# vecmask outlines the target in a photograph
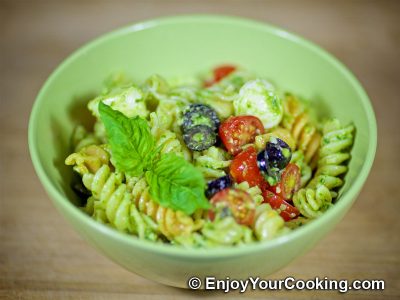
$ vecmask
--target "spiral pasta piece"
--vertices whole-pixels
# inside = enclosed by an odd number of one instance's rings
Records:
[[[289,221],[285,222],[285,227],[290,228],[288,229],[293,230],[303,226],[313,220],[305,217],[302,217],[300,216],[296,218]]]
[[[319,217],[322,213],[328,209],[331,204],[332,200],[332,196],[330,191],[326,186],[321,184],[315,188],[310,188],[300,189],[293,197],[293,201],[294,205],[298,208],[302,215],[311,219]]]
[[[201,212],[195,213],[193,217],[187,215],[180,211],[175,211],[169,208],[166,208],[158,204],[151,198],[147,182],[144,178],[140,178],[132,186],[130,193],[132,196],[133,201],[139,211],[148,216],[157,224],[158,229],[166,238],[171,239],[176,236],[181,235],[189,235],[193,232],[199,230],[202,226],[204,221],[201,218]]]
[[[111,197],[121,185],[124,190],[126,186],[122,184],[123,180],[123,174],[117,173],[112,172],[108,165],[103,165],[94,173],[87,173],[83,174],[82,179],[84,185],[92,194],[86,206],[87,212],[93,213],[96,219],[100,219],[107,223],[107,219],[105,214],[106,206]],[[116,196],[120,196],[120,193],[116,193],[115,197]],[[121,189],[118,191],[121,192]]]
[[[300,149],[304,154],[305,163],[309,163],[313,160],[315,161],[317,156],[321,138],[316,126],[311,122],[309,113],[306,109],[303,103],[291,94],[287,94],[284,103],[284,113],[283,126],[290,131],[292,136],[296,142],[295,148],[291,150]]]
[[[343,184],[342,179],[338,177],[348,171],[347,168],[343,163],[350,158],[349,150],[353,143],[353,136],[354,126],[350,125],[345,127],[340,124],[339,120],[334,119],[325,123],[323,131],[323,138],[321,143],[321,147],[319,151],[318,167],[313,179],[311,181],[308,186],[314,189],[317,185],[322,184],[326,186],[330,190],[339,187]]]
[[[167,130],[168,130],[168,132],[171,127],[173,120],[170,115],[162,115],[155,113],[157,112],[154,112],[150,113],[150,119],[149,123],[151,130],[152,135],[157,139],[158,138]]]
[[[157,74],[153,74],[155,75],[150,76],[145,82],[142,87],[142,91],[143,90],[145,95],[144,97],[146,101],[147,102],[151,102],[152,100],[161,101],[165,99],[166,98],[166,94],[169,92],[170,88],[168,84],[165,79],[161,76]]]
[[[225,119],[234,114],[233,100],[236,98],[238,93],[240,89],[248,80],[253,79],[252,74],[239,70],[237,70],[224,78],[218,82],[205,89],[202,89],[198,91],[196,100],[200,102],[211,106],[217,113],[220,118]]]
[[[252,197],[256,204],[261,204],[264,200],[261,189],[256,185],[257,186],[250,187],[249,183],[246,181],[239,183],[234,183],[233,187],[237,189],[238,189],[242,190],[246,192]]]
[[[246,226],[238,224],[232,217],[226,217],[221,219],[217,219],[212,222],[206,222],[200,233],[202,234],[196,233],[186,236],[179,236],[175,238],[174,243],[188,247],[212,247],[229,246],[246,244],[250,243],[254,240],[251,229]]]
[[[179,103],[192,103],[196,102],[198,95],[199,90],[198,86],[202,84],[201,82],[193,82],[188,84],[193,84],[191,85],[187,85],[187,83],[183,86],[173,86],[173,85],[177,84],[174,82],[170,91],[168,95],[169,99],[173,101],[175,101]]]
[[[270,205],[265,203],[258,206],[256,209],[255,219],[253,225],[253,229],[256,236],[258,240],[267,240],[271,239],[280,234],[283,229],[284,231],[284,226],[285,222],[284,221],[277,211],[273,210]]]
[[[304,155],[300,149],[292,153],[291,163],[295,163],[299,168],[301,173],[301,182],[300,187],[304,187],[312,177],[312,171],[310,166],[305,162]]]
[[[71,165],[75,171],[81,175],[88,173],[95,173],[101,166],[105,164],[109,164],[110,158],[110,154],[106,150],[106,146],[92,145],[84,147],[77,152],[71,154],[66,158],[65,163],[67,165]]]
[[[172,95],[168,94],[163,100],[158,103],[155,113],[159,118],[163,119],[163,128],[172,131],[177,134],[181,135],[180,124],[180,118],[185,108],[190,102],[186,99],[181,99],[177,98],[172,100]]]
[[[171,119],[176,119],[184,106],[191,102],[195,102],[197,97],[198,87],[200,83],[191,81],[185,82],[179,79],[166,81],[161,75],[151,75],[146,81],[142,87],[145,93],[145,100],[148,107],[154,108],[158,115],[159,114],[167,115]],[[170,126],[174,126],[174,121],[170,122]]]
[[[223,245],[234,245],[250,243],[253,239],[252,238],[252,233],[251,229],[245,226],[239,224],[231,217],[227,217],[222,219],[218,219],[213,222],[209,222],[205,224],[201,232],[205,238],[212,242],[216,244]]]
[[[98,120],[94,123],[93,130],[93,134],[96,139],[100,141],[100,143],[105,144],[107,144],[107,140],[106,131],[104,124],[99,120]]]
[[[214,146],[213,146],[201,152],[196,152],[193,154],[194,158],[194,164],[203,174],[206,179],[209,180],[215,179],[226,175],[225,169],[230,166],[231,160],[228,159],[228,153],[222,149]]]
[[[205,238],[201,233],[195,232],[192,234],[187,236],[183,236],[181,235],[174,238],[175,239],[171,241],[171,243],[182,246],[186,248],[210,248],[219,245]]]
[[[85,207],[85,211],[95,219],[103,223],[110,224],[118,230],[123,232],[134,233],[142,238],[153,240],[157,239],[156,227],[138,211],[132,199],[132,195],[128,193],[126,184],[122,183],[124,178],[123,174],[112,172],[108,165],[103,165],[95,174],[87,173],[83,175],[82,179],[83,183],[88,190],[92,192],[92,196],[89,198]]]
[[[161,153],[175,153],[176,155],[184,157],[187,161],[191,161],[191,153],[182,140],[176,133],[168,129],[171,126],[169,117],[164,115],[160,117],[161,116],[153,111],[150,115],[150,126],[152,135],[156,138],[156,147],[160,148]]]
[[[295,149],[296,145],[296,141],[295,140],[292,136],[291,132],[285,128],[281,127],[278,126],[269,132],[255,137],[255,144],[254,142],[257,151],[261,151],[261,150],[265,149],[266,144],[270,139],[271,137],[275,137],[280,139],[287,143],[288,145],[291,149]]]
[[[79,125],[75,129],[72,135],[72,145],[75,153],[79,151],[83,148],[91,145],[95,145],[100,144],[100,140],[92,133],[87,132],[87,131],[83,126]]]

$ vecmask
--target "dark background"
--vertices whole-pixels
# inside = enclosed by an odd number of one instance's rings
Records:
[[[141,1],[0,1],[0,173],[0,299],[43,299],[50,298],[93,299],[137,298],[144,299],[184,299],[205,295],[211,298],[244,296],[237,293],[196,293],[163,286],[130,273],[106,259],[85,243],[55,210],[36,177],[30,161],[27,145],[27,127],[30,110],[38,90],[55,67],[70,53],[94,37],[123,25],[154,17],[187,13],[215,13],[243,16],[277,25],[303,36],[320,45],[336,56],[352,70],[362,83],[370,96],[377,116],[379,144],[374,166],[367,182],[353,208],[332,233],[307,254],[270,277],[280,279],[291,276],[301,279],[326,276],[337,279],[386,279],[386,291],[351,291],[345,296],[354,299],[400,298],[400,227],[399,216],[400,202],[399,159],[400,141],[399,127],[400,105],[399,93],[400,81],[400,1],[165,1],[161,0]],[[343,294],[336,292],[255,291],[246,293],[245,296],[265,298],[343,298]]]

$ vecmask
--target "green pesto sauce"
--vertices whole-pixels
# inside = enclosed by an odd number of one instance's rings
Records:
[[[199,142],[203,141],[205,137],[203,133],[199,132],[200,133],[197,133],[193,135],[193,139],[195,142]]]
[[[269,142],[274,143],[272,144],[277,144],[278,142],[276,137],[275,136],[271,136]]]
[[[269,184],[269,185],[273,186],[277,184],[279,182],[279,178],[275,177],[267,176],[266,179]]]
[[[282,149],[282,154],[283,154],[285,158],[289,158],[291,153],[289,149],[285,148]]]
[[[269,104],[272,113],[276,115],[280,115],[282,112],[282,104],[281,100],[274,92],[268,91],[267,91],[265,96],[267,101],[270,105]]]
[[[245,82],[244,81],[242,77],[236,76],[232,78],[231,77],[231,82],[235,87],[239,87],[243,86]]]
[[[194,125],[205,125],[211,127],[212,125],[210,119],[200,114],[197,114],[193,117],[192,121],[193,120]]]

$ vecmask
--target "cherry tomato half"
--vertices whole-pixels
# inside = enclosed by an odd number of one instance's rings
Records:
[[[217,67],[213,70],[214,76],[214,81],[217,82],[221,80],[236,70],[236,67],[231,65],[222,65],[218,67]]]
[[[210,220],[214,220],[216,214],[222,217],[231,215],[237,223],[244,225],[250,225],[254,222],[255,211],[256,205],[253,199],[249,194],[242,190],[236,189],[228,188],[221,191],[216,194],[211,198],[210,203],[213,205],[214,209],[209,210],[209,216]]]
[[[219,128],[219,135],[222,141],[226,148],[231,154],[236,155],[242,150],[242,146],[246,144],[254,142],[256,136],[264,133],[264,127],[261,121],[257,117],[253,116],[232,116],[223,122]]]
[[[286,200],[291,200],[294,193],[300,189],[301,177],[301,173],[299,167],[295,164],[289,163],[284,170],[281,177],[281,181],[275,186],[271,187],[271,191],[272,191],[277,195],[281,197]]]
[[[230,167],[230,174],[234,181],[240,183],[244,181],[247,181],[251,187],[254,186],[258,186],[262,189],[268,188],[268,183],[266,182],[259,169],[257,163],[257,154],[253,146],[249,146],[235,157],[232,161]]]
[[[298,209],[288,203],[280,197],[268,190],[264,190],[263,194],[264,200],[265,202],[270,204],[273,209],[277,210],[280,214],[281,217],[286,221],[288,221],[292,219],[297,217],[300,213]]]
[[[204,86],[207,87],[211,86],[216,83],[223,79],[223,78],[227,76],[236,70],[236,67],[231,65],[223,65],[216,67],[213,71],[213,79],[204,82]]]

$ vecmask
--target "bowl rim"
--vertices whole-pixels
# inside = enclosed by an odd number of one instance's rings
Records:
[[[52,72],[40,90],[34,102],[29,120],[28,137],[30,156],[39,179],[50,197],[56,206],[60,206],[71,216],[92,229],[100,232],[105,238],[118,241],[143,250],[160,254],[182,257],[212,258],[236,256],[271,249],[285,243],[290,240],[295,240],[304,236],[335,218],[335,215],[349,204],[350,209],[368,176],[374,160],[377,144],[377,128],[375,115],[369,97],[355,76],[337,59],[325,50],[313,43],[291,32],[263,22],[235,16],[208,14],[185,14],[151,19],[131,24],[104,34],[86,43],[71,54]],[[215,248],[187,248],[168,244],[158,243],[140,239],[135,236],[120,232],[96,221],[82,212],[59,191],[55,188],[40,162],[35,135],[39,121],[38,117],[40,108],[47,90],[58,76],[73,60],[110,39],[150,28],[172,24],[184,24],[189,22],[198,23],[206,22],[221,23],[228,25],[240,26],[263,31],[289,40],[303,47],[326,60],[344,76],[350,83],[360,98],[368,119],[369,140],[366,158],[361,170],[346,194],[341,194],[341,199],[320,217],[308,224],[279,237],[266,241],[259,241],[238,247],[226,246]]]

